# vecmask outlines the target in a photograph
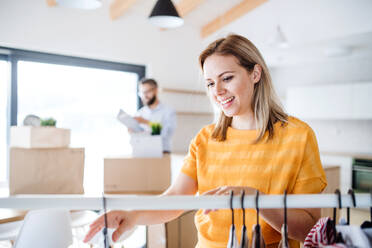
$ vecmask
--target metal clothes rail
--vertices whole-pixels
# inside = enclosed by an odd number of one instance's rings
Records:
[[[147,210],[168,210],[181,209],[185,210],[198,209],[230,209],[229,196],[179,196],[154,196],[132,195],[105,195],[107,209]],[[61,195],[18,195],[16,196],[0,197],[0,208],[25,209],[60,208],[73,210],[86,209],[98,210],[102,209],[103,205],[102,197],[97,196]],[[338,196],[335,194],[309,194],[301,195],[297,194],[295,195],[287,195],[287,208],[331,208],[338,207]],[[270,208],[284,208],[284,195],[260,195],[258,201],[259,209]],[[370,194],[355,194],[356,202],[356,208],[368,208],[372,206],[372,198]],[[245,208],[256,208],[255,202],[256,196],[246,195],[244,199],[244,204]],[[352,197],[345,193],[341,198],[342,207],[353,207]],[[240,195],[233,197],[233,208],[241,208]]]

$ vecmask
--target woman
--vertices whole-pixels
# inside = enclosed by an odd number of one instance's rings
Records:
[[[275,95],[267,66],[257,48],[247,39],[238,35],[230,35],[212,43],[200,54],[199,61],[203,72],[208,93],[212,101],[220,107],[221,113],[218,122],[203,128],[192,141],[182,169],[175,183],[163,195],[192,195],[197,193],[205,195],[222,195],[234,190],[234,195],[239,195],[243,189],[246,195],[253,194],[258,190],[263,194],[283,194],[285,189],[290,194],[320,193],[326,186],[325,174],[321,166],[316,139],[313,131],[307,124],[293,117],[289,117],[282,109]],[[199,210],[195,217],[199,240],[197,247],[226,247],[231,221],[231,210]],[[138,224],[147,225],[167,222],[179,216],[183,211],[112,211],[107,214],[108,226],[116,229],[112,239],[117,240],[122,233]],[[303,241],[309,231],[320,216],[320,209],[289,209],[287,222],[290,247],[299,247],[299,241]],[[283,209],[261,209],[260,214],[260,224],[267,247],[277,247],[280,240],[280,229],[283,223]],[[104,226],[103,216],[90,225],[92,226],[85,239],[88,240]],[[246,221],[248,227],[255,224],[256,210],[247,210]],[[236,213],[237,235],[239,241],[242,222],[239,209]]]

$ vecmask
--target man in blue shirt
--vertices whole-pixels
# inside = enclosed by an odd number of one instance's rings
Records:
[[[139,110],[134,118],[147,130],[151,130],[150,123],[155,122],[160,123],[162,127],[161,132],[163,148],[163,152],[167,153],[171,152],[171,139],[173,134],[176,127],[176,115],[175,111],[171,108],[160,102],[158,98],[158,86],[157,82],[153,79],[142,79],[139,86],[139,92],[138,92],[144,106]]]

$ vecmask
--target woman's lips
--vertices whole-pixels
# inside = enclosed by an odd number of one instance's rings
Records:
[[[236,97],[229,97],[231,98],[227,98],[226,100],[220,102],[221,106],[225,109],[231,106],[232,105],[235,98]]]

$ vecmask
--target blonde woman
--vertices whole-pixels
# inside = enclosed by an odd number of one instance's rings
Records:
[[[283,194],[285,189],[290,194],[320,193],[326,186],[327,182],[321,165],[317,143],[314,133],[307,124],[294,117],[288,116],[283,110],[274,92],[269,71],[259,51],[248,39],[238,35],[228,35],[227,37],[214,41],[201,53],[199,60],[208,94],[213,102],[221,109],[220,117],[217,123],[204,127],[191,142],[188,153],[181,171],[175,183],[163,195],[193,195],[197,193],[207,195],[224,195],[233,190],[235,195],[239,195],[243,189],[246,195],[253,194],[258,190],[262,194]],[[231,210],[199,210],[194,218],[198,233],[198,247],[209,248],[226,247],[228,241],[231,222]],[[116,229],[112,239],[117,240],[122,233],[136,225],[145,225],[163,223],[178,217],[183,211],[112,211],[107,214],[108,226]],[[291,248],[299,247],[299,242],[304,240],[307,234],[320,216],[320,209],[288,209],[288,228],[289,244]],[[260,214],[260,222],[263,236],[267,247],[277,247],[281,239],[280,230],[283,223],[283,211],[279,209],[261,209]],[[87,242],[104,226],[104,220],[101,216],[92,225],[86,237]],[[256,221],[256,210],[248,210],[246,214],[247,227],[253,226]],[[242,221],[241,211],[237,211],[235,219],[237,234],[239,241]],[[251,238],[251,227],[248,234]]]

